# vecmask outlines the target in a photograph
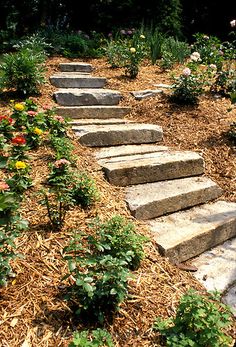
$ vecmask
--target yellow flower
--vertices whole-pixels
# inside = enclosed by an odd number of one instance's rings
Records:
[[[21,161],[17,161],[15,164],[16,169],[25,169],[27,166],[25,162]]]
[[[14,109],[17,111],[23,111],[24,109],[24,105],[21,103],[17,103],[14,105]]]
[[[36,127],[37,128],[34,128],[33,132],[36,134],[40,136],[41,134],[42,136],[43,131],[40,129]]]
[[[140,35],[141,40],[142,39],[145,39],[145,36],[144,35]]]
[[[135,53],[136,51],[137,50],[133,47],[131,47],[130,50],[131,53]]]

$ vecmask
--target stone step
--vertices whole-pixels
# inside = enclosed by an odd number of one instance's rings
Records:
[[[89,118],[91,119],[83,119],[73,120],[69,121],[69,124],[73,127],[71,128],[75,130],[78,126],[91,125],[106,125],[121,124],[132,123],[132,122],[127,120],[118,118],[100,119],[95,119]]]
[[[98,118],[102,119],[115,118],[122,118],[126,115],[131,111],[131,107],[117,106],[102,106],[96,105],[98,106],[61,106],[57,107],[56,111],[58,115],[60,115],[64,117],[68,117],[76,119],[94,118],[98,119]]]
[[[59,65],[60,71],[65,72],[91,72],[93,69],[91,64],[80,62],[71,62],[69,63],[60,63]]]
[[[60,89],[54,93],[54,98],[55,96],[56,101],[59,105],[68,106],[74,106],[105,105],[117,105],[121,98],[121,92],[107,89],[87,89],[67,88],[63,88],[65,89]]]
[[[221,201],[217,201],[217,202],[205,204],[200,206],[194,207],[188,210],[174,213],[173,214],[148,221],[149,226],[155,240],[162,255],[168,257],[171,262],[177,263],[185,261],[198,255],[215,246],[220,244],[236,235],[236,203]]]
[[[103,88],[106,82],[106,78],[89,76],[89,75],[74,74],[68,73],[59,73],[61,74],[56,74],[50,77],[50,80],[51,84],[58,88]]]
[[[194,152],[184,151],[177,151],[170,150],[166,151],[159,151],[151,153],[139,154],[128,156],[123,156],[99,160],[99,163],[102,167],[109,182],[112,184],[120,186],[125,186],[150,182],[154,182],[191,176],[201,175],[204,171],[204,162],[202,157],[198,154]]]
[[[128,156],[136,154],[140,154],[151,153],[159,151],[165,151],[169,148],[167,147],[154,144],[155,145],[144,144],[138,145],[125,145],[117,146],[102,148],[96,151],[96,159],[114,158],[112,157]]]
[[[133,186],[126,188],[126,201],[132,214],[135,218],[143,220],[155,218],[163,215],[184,209],[216,199],[222,194],[222,190],[210,179],[206,177],[190,177],[186,178],[144,184]]]
[[[143,143],[153,143],[162,140],[162,128],[156,125],[149,124],[133,123],[128,123],[124,124],[104,125],[99,125],[77,126],[72,127],[75,133],[79,138],[79,142],[84,145],[92,147],[97,147],[118,145],[122,144]]]
[[[192,274],[203,284],[203,286],[209,291],[214,291],[216,290],[223,293],[223,301],[227,304],[231,306],[236,316],[236,271],[235,267],[236,261],[236,237],[227,241],[222,244],[215,247],[203,253],[199,256],[192,259],[189,263],[197,267],[197,271]]]

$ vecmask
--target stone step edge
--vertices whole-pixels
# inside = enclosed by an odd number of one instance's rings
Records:
[[[218,185],[209,178],[205,176],[195,176],[193,177],[184,178],[148,183],[127,187],[125,191],[126,193],[125,200],[132,214],[136,219],[145,220],[155,218],[182,210],[211,201],[218,198],[222,195],[223,191]]]

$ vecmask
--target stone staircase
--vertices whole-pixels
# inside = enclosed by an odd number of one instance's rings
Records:
[[[229,280],[225,285],[223,290],[233,294],[236,289],[232,283],[236,281],[236,237],[236,206],[235,202],[213,201],[221,196],[222,190],[210,179],[204,176],[204,160],[198,153],[187,151],[181,151],[166,147],[161,144],[163,135],[162,128],[156,125],[131,122],[123,118],[131,109],[118,105],[121,98],[120,92],[103,88],[106,82],[105,78],[91,76],[92,68],[91,64],[77,63],[60,64],[61,72],[51,77],[51,83],[60,89],[54,93],[54,97],[59,105],[57,109],[59,115],[71,117],[72,128],[81,144],[94,148],[95,155],[104,172],[105,176],[111,184],[126,187],[126,201],[133,216],[138,219],[145,220],[151,231],[160,253],[168,257],[171,262],[178,263],[191,259],[191,264],[197,264],[199,271],[195,275],[207,288],[211,287],[213,281],[217,290],[217,270],[208,280],[209,266],[207,255],[213,247],[214,263],[221,262],[225,256],[225,265],[220,265]],[[227,258],[229,254],[235,258],[230,262]],[[236,299],[232,303],[236,311]],[[224,299],[232,302],[232,297]],[[227,252],[228,247],[232,253]],[[201,254],[198,258],[193,258]]]

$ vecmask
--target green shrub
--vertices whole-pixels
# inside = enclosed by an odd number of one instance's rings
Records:
[[[210,294],[207,296],[203,296],[192,290],[189,290],[186,294],[182,296],[180,303],[177,310],[176,316],[167,320],[157,319],[154,325],[154,330],[158,331],[165,337],[166,345],[172,347],[188,346],[197,347],[206,347],[210,346],[219,347],[228,347],[232,339],[223,332],[225,328],[230,325],[230,318],[231,314],[227,306],[219,302],[219,295],[215,294]]]
[[[35,94],[39,92],[39,86],[44,83],[44,70],[45,72],[44,63],[44,58],[41,53],[35,53],[28,49],[23,49],[15,53],[11,53],[3,55],[2,61],[0,65],[0,84],[1,88],[15,89],[18,94],[28,95]]]
[[[68,347],[114,347],[111,336],[106,330],[97,328],[99,329],[93,330],[92,329],[91,333],[88,331],[75,332],[74,335],[73,340],[69,345]]]
[[[167,37],[169,38],[165,38],[162,44],[161,51],[162,49],[162,57],[161,66],[166,69],[168,69],[172,67],[174,63],[180,63],[182,64],[185,60],[187,56],[189,56],[190,52],[190,48],[188,44],[186,42],[180,41],[172,37]]]
[[[198,100],[198,96],[202,94],[203,90],[203,81],[201,77],[201,75],[193,74],[191,70],[189,68],[185,68],[182,73],[178,78],[176,78],[174,83],[172,87],[173,91],[169,98],[171,102],[182,105],[193,105],[197,104]]]
[[[84,172],[83,172],[75,174],[74,182],[72,190],[72,197],[75,202],[76,205],[80,205],[83,208],[87,208],[90,206],[94,204],[94,202],[98,200],[99,196],[99,194],[94,180],[90,177]]]
[[[64,277],[65,279],[71,276],[74,280],[74,284],[70,288],[68,294],[68,299],[72,299],[78,305],[77,314],[85,314],[90,316],[90,318],[103,322],[106,314],[110,314],[118,309],[118,305],[124,300],[127,295],[127,283],[129,275],[129,271],[126,267],[127,263],[123,260],[98,252],[94,248],[92,240],[89,237],[81,239],[81,236],[75,235],[69,246],[64,248],[64,259],[68,261],[69,274]]]
[[[136,233],[135,228],[133,223],[127,221],[124,217],[118,215],[113,217],[107,221],[103,223],[97,218],[94,223],[92,223],[90,227],[96,230],[96,236],[93,238],[91,235],[91,240],[96,248],[98,252],[102,252],[105,254],[109,254],[115,257],[123,260],[127,263],[128,267],[132,269],[136,269],[139,265],[144,256],[143,244],[147,241],[147,238]]]
[[[126,41],[120,40],[110,40],[107,42],[107,46],[104,49],[109,65],[113,68],[115,68],[124,67],[126,63],[127,50],[127,46]]]
[[[148,35],[147,39],[150,46],[150,55],[152,64],[156,64],[157,60],[162,58],[162,47],[165,40],[165,35],[156,29],[155,28],[154,32],[149,35]]]

